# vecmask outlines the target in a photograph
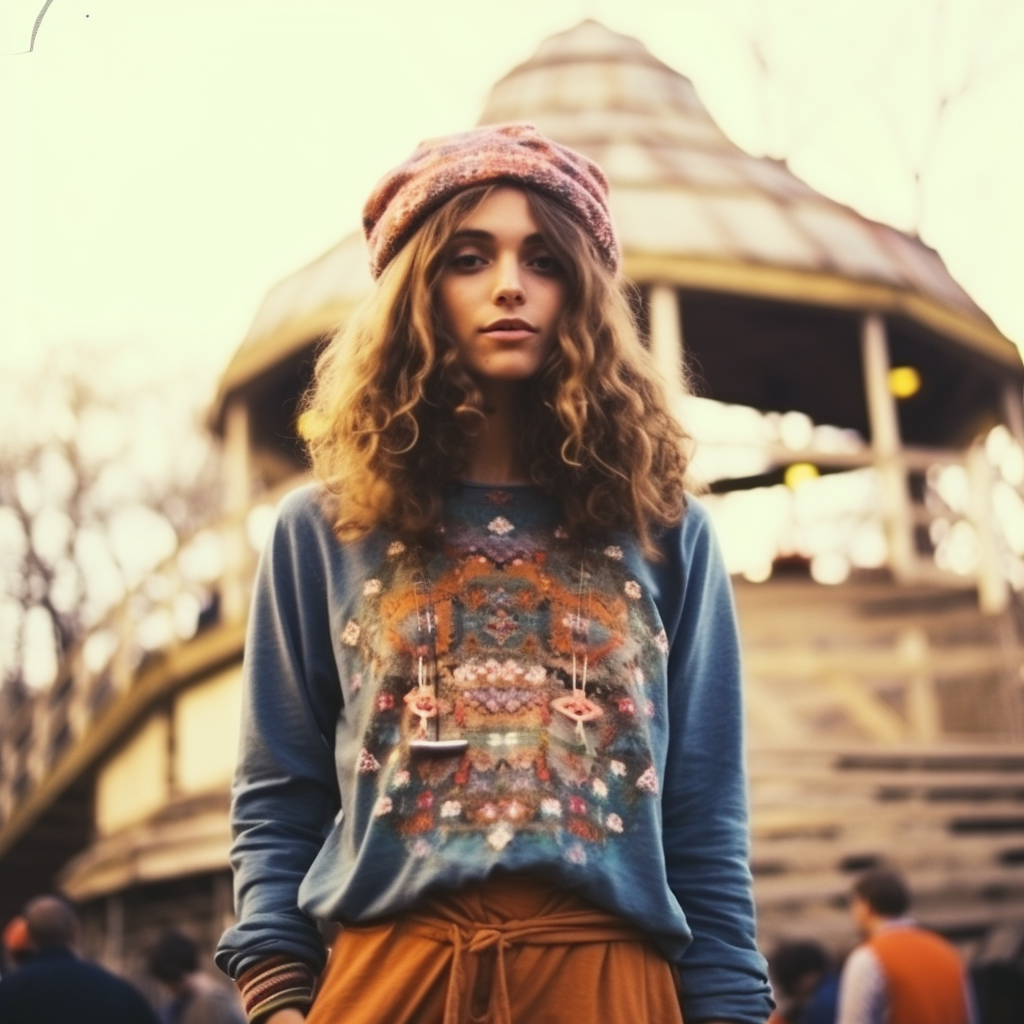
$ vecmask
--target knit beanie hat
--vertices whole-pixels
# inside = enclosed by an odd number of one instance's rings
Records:
[[[619,267],[619,250],[607,204],[609,185],[603,170],[589,158],[545,137],[530,124],[510,124],[484,127],[420,143],[413,155],[379,181],[363,208],[363,226],[370,253],[371,272],[376,279],[429,215],[466,188],[487,184],[527,185],[559,202],[590,235],[603,262],[614,273]]]

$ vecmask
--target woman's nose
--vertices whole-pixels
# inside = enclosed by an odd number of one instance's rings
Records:
[[[507,259],[498,260],[495,287],[495,299],[499,304],[514,305],[521,305],[525,300],[525,294],[520,274],[520,269],[518,259]]]

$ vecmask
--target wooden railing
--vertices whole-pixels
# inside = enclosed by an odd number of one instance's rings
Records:
[[[746,490],[748,499],[765,487],[764,479],[785,468],[805,464],[812,469],[809,476],[794,484],[786,532],[804,542],[803,554],[810,559],[815,546],[809,537],[812,525],[820,536],[832,524],[833,541],[817,550],[848,557],[852,534],[866,526],[875,526],[885,540],[882,562],[899,583],[976,587],[982,610],[996,615],[1007,608],[1011,591],[1024,585],[1024,474],[1004,474],[987,454],[985,444],[978,442],[965,450],[910,448],[900,450],[898,486],[886,486],[886,471],[866,445],[858,450],[834,451],[811,447],[795,450],[779,444],[748,446],[761,468],[746,479],[727,479],[727,492]],[[822,512],[811,525],[801,513],[801,487],[827,489],[830,475],[856,474],[862,479],[865,498],[831,513]],[[714,494],[708,499],[715,517],[722,516],[723,499]],[[792,553],[781,542],[769,555],[769,563]],[[729,562],[729,527],[725,523],[720,531]],[[716,447],[742,451],[743,445],[721,445]],[[764,523],[755,520],[750,529],[766,528]],[[722,482],[711,474],[711,485]]]

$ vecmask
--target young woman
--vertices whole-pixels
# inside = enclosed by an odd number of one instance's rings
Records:
[[[748,868],[738,651],[729,584],[702,507],[684,499],[685,438],[667,410],[618,278],[619,254],[607,207],[607,181],[597,165],[524,125],[490,127],[426,143],[378,185],[363,211],[376,289],[321,355],[304,422],[318,483],[286,498],[259,572],[246,654],[244,727],[233,814],[238,923],[223,938],[217,962],[239,982],[251,1019],[346,1024],[494,1021],[498,1024],[617,1024],[722,1021],[762,1024],[771,1009],[764,962],[756,950]],[[317,922],[341,924],[329,958]]]

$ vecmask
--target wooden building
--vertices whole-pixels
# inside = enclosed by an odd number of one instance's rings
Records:
[[[653,57],[642,44],[589,21],[553,37],[493,87],[481,123],[524,120],[598,160],[610,175],[626,274],[640,289],[651,348],[699,445],[698,460],[735,582],[746,656],[755,880],[765,944],[783,936],[818,935],[840,948],[854,939],[843,905],[853,872],[886,860],[910,874],[920,919],[949,933],[975,957],[1017,957],[1024,943],[1024,718],[1020,591],[1024,586],[1024,370],[1017,352],[923,243],[825,198],[780,163],[742,153],[715,125],[688,80]],[[68,662],[56,686],[3,728],[0,743],[0,913],[56,881],[84,908],[91,952],[131,972],[136,951],[166,922],[185,922],[210,947],[231,913],[226,810],[236,740],[241,646],[256,551],[276,500],[304,472],[294,417],[318,345],[370,287],[363,240],[355,234],[271,289],[223,378],[210,423],[225,444],[229,496],[224,520],[191,540]],[[684,355],[699,398],[683,394]]]

